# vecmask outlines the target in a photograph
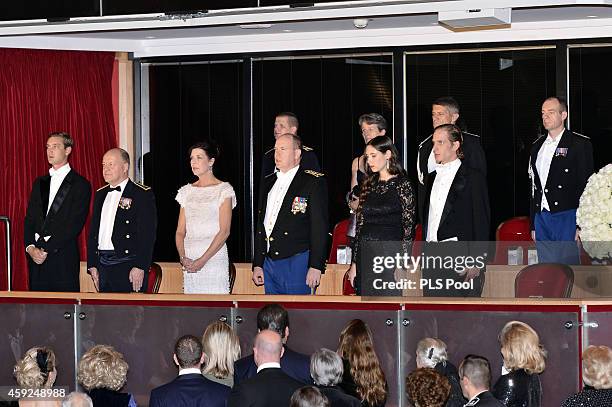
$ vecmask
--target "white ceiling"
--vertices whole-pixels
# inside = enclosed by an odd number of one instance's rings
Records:
[[[554,1],[550,0],[485,0],[413,1],[393,2],[381,0],[371,4],[342,4],[304,9],[277,8],[262,10],[247,10],[216,12],[201,18],[185,19],[160,19],[158,15],[96,20],[86,19],[63,24],[36,22],[0,24],[0,47],[102,50],[133,52],[137,56],[149,56],[261,52],[290,50],[398,46],[463,43],[606,37],[612,37],[612,0],[587,1],[579,0]],[[438,24],[437,12],[483,8],[502,8],[512,5],[512,24],[510,28],[461,32],[452,32]],[[353,18],[364,17],[370,20],[366,29],[356,29],[353,24]],[[268,29],[242,29],[239,24],[263,24],[272,24]]]

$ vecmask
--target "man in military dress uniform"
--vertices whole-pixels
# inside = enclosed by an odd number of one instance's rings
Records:
[[[103,158],[103,175],[107,185],[99,189],[95,194],[92,220],[88,240],[88,271],[91,275],[97,290],[101,292],[144,292],[146,277],[151,263],[157,225],[155,198],[152,190],[148,187],[131,181],[128,176],[130,158],[126,151],[116,148],[108,151]]]
[[[530,208],[532,237],[537,243],[539,262],[559,262],[567,264],[579,264],[578,247],[573,243],[578,237],[576,222],[576,213],[580,197],[594,168],[592,146],[589,138],[565,129],[564,122],[567,117],[567,104],[563,99],[553,96],[545,100],[541,110],[543,125],[548,134],[540,136],[533,144],[530,155],[529,172],[531,183],[531,193]],[[545,243],[545,242],[567,242],[565,243]]]
[[[291,112],[282,112],[275,117],[274,130],[274,135],[275,139],[284,134],[290,134],[297,135],[298,133],[299,122],[297,116]],[[302,152],[301,165],[303,169],[309,169],[318,172],[320,171],[320,167],[318,159],[312,148],[302,145]],[[276,170],[275,159],[274,154],[275,148],[271,148],[265,152],[262,164],[261,180],[263,181],[268,175],[273,174]]]
[[[427,180],[431,173],[435,171],[436,163],[434,156],[432,138],[433,134],[421,142],[418,147],[417,162],[418,186],[418,205],[419,217],[422,223],[424,217],[423,210],[425,199]],[[462,130],[463,139],[462,146],[464,156],[463,163],[469,167],[478,171],[486,178],[487,172],[487,165],[485,155],[480,142],[480,136]],[[440,97],[433,102],[432,107],[432,123],[434,129],[439,126],[445,124],[455,124],[460,115],[460,110],[458,102],[453,97]]]
[[[305,169],[300,165],[301,153],[301,140],[295,134],[285,134],[277,138],[275,145],[275,164],[279,171],[266,176],[260,190],[253,265],[253,280],[256,285],[264,284],[266,294],[310,294],[319,283],[321,275],[325,267],[328,231],[328,205],[327,184],[321,173],[309,169]]]

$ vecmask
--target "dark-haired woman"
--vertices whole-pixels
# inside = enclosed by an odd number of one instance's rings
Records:
[[[401,295],[401,291],[394,290],[384,283],[395,282],[394,273],[397,267],[373,270],[373,253],[376,257],[393,256],[399,252],[409,251],[413,237],[415,222],[415,202],[413,190],[410,182],[398,161],[397,151],[391,139],[385,136],[378,136],[368,142],[365,149],[367,178],[362,185],[357,212],[357,227],[353,251],[353,261],[349,270],[349,278],[358,295]],[[372,253],[362,257],[365,242],[382,242],[372,246],[370,250]],[[362,261],[367,262],[362,267]]]
[[[219,153],[218,148],[212,141],[196,143],[189,150],[191,170],[198,179],[195,183],[185,185],[179,189],[176,200],[181,205],[175,240],[184,274],[184,293],[199,294],[229,294],[229,262],[227,248],[225,243],[229,235],[231,223],[232,210],[236,205],[236,197],[231,185],[216,178],[213,172],[214,165]]]

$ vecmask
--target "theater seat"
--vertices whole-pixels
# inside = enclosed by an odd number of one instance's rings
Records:
[[[162,270],[159,264],[153,262],[150,267],[147,279],[147,284],[146,288],[145,293],[158,293],[161,285],[162,277]]]
[[[570,298],[574,279],[573,269],[565,264],[553,263],[542,263],[525,267],[518,273],[515,279],[515,298],[527,298],[531,297],[544,298]]]
[[[356,293],[348,278],[348,270],[347,270],[344,275],[343,279],[342,288],[342,294],[345,295],[356,295]]]
[[[328,264],[337,264],[337,250],[338,246],[349,246],[349,238],[347,235],[349,223],[349,218],[341,221],[336,224],[333,230],[332,237],[332,243],[328,259]]]
[[[521,246],[523,249],[523,257],[521,264],[527,264],[528,249],[536,246],[531,238],[530,223],[530,218],[526,216],[522,216],[509,219],[501,223],[496,230],[496,247],[494,264],[508,264],[508,248],[512,246]],[[521,243],[513,243],[515,242],[523,242]]]

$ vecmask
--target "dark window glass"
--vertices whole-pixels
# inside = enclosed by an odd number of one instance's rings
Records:
[[[304,144],[315,150],[327,179],[329,188],[330,229],[340,220],[347,218],[349,214],[344,198],[350,187],[351,163],[354,157],[363,153],[364,144],[357,121],[361,114],[371,112],[381,113],[392,127],[393,115],[392,57],[388,55],[362,56],[255,61],[253,67],[253,114],[255,191],[257,195],[261,173],[262,154],[274,145],[273,127],[276,113],[290,111],[298,116],[300,123],[298,132]],[[393,133],[391,127],[386,133],[392,137]]]
[[[219,144],[221,152],[215,163],[214,170],[216,177],[231,184],[237,196],[237,206],[233,212],[231,232],[227,244],[231,261],[250,261],[250,248],[246,251],[241,237],[250,232],[244,218],[248,208],[245,197],[245,176],[248,172],[249,164],[244,159],[243,127],[242,62],[176,65],[150,65],[149,70],[150,114],[150,152],[144,155],[144,182],[153,188],[156,196],[158,215],[158,229],[154,257],[155,261],[178,261],[174,238],[179,210],[175,197],[178,189],[185,184],[196,181],[191,171],[188,158],[188,148],[201,139],[212,138]]]
[[[530,147],[542,131],[540,114],[542,101],[555,92],[555,49],[533,49],[529,50],[506,50],[482,52],[461,52],[406,55],[406,84],[407,144],[409,173],[416,179],[416,155],[418,143],[432,133],[431,102],[441,96],[452,96],[460,103],[461,110],[458,124],[466,130],[481,136],[481,141],[488,163],[488,182],[491,207],[491,239],[495,229],[505,219],[529,214],[529,196],[530,192],[527,173]]]
[[[100,0],[64,1],[60,2],[44,0],[23,0],[21,1],[4,1],[0,2],[0,21],[43,19],[58,19],[74,17],[88,17],[100,15]]]
[[[185,13],[210,10],[240,8],[257,7],[257,0],[132,0],[128,1],[122,0],[104,0],[103,7],[103,15],[110,15],[138,14],[157,13],[168,13],[185,12]]]
[[[569,73],[570,93],[569,103],[570,117],[570,129],[590,137],[594,150],[594,166],[596,171],[611,162],[612,140],[612,83],[607,79],[609,75],[609,67],[612,62],[612,47],[599,47],[595,48],[569,48],[569,57],[570,69]]]

